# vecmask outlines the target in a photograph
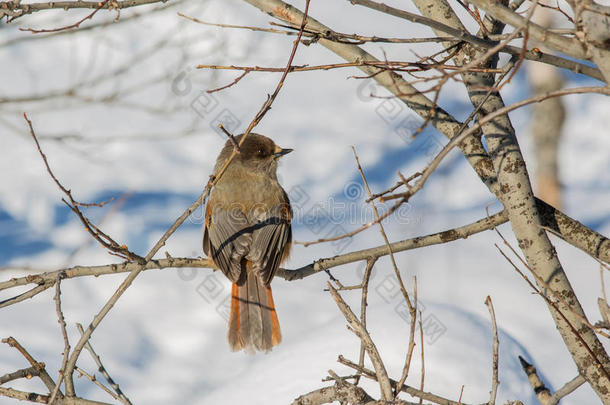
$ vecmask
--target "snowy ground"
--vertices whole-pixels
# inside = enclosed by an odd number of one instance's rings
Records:
[[[57,26],[48,13],[22,20],[15,26],[0,26],[0,76],[12,78],[4,84],[0,98],[42,94],[73,85],[90,97],[102,97],[115,88],[125,89],[152,80],[156,84],[134,92],[115,104],[57,97],[42,103],[7,104],[0,111],[0,171],[0,266],[26,265],[48,270],[59,266],[103,264],[117,261],[94,243],[60,200],[61,194],[47,176],[20,113],[27,110],[55,173],[79,200],[98,201],[113,197],[121,199],[103,208],[86,211],[110,234],[142,255],[196,197],[205,183],[224,139],[211,129],[218,114],[229,112],[243,130],[279,78],[273,74],[248,75],[239,85],[204,99],[200,91],[231,82],[235,74],[194,70],[196,63],[283,66],[293,39],[200,26],[177,17],[176,10],[209,21],[262,26],[270,19],[243,2],[183,3],[149,18],[87,33],[7,44],[15,38],[27,36],[16,26]],[[273,281],[284,342],[268,355],[231,353],[226,342],[225,301],[229,287],[221,275],[201,270],[167,270],[143,272],[92,336],[92,344],[124,391],[137,404],[285,404],[320,385],[328,370],[350,373],[335,361],[339,353],[357,361],[359,346],[325,288],[328,276],[321,273],[298,282]],[[491,327],[484,299],[492,296],[500,332],[500,403],[513,399],[535,404],[535,398],[517,360],[519,354],[534,364],[553,391],[577,374],[545,305],[496,251],[497,234],[489,232],[451,243],[396,255],[405,280],[417,276],[425,329],[425,389],[457,400],[463,384],[465,403],[487,402],[491,379]],[[273,138],[279,145],[296,149],[281,163],[280,178],[291,197],[296,214],[294,239],[304,241],[355,228],[371,218],[349,145],[355,145],[373,190],[380,191],[396,182],[396,170],[408,175],[421,168],[445,141],[431,129],[409,144],[399,135],[402,123],[417,127],[418,119],[395,101],[367,97],[373,91],[383,94],[368,81],[346,79],[356,70],[293,74],[257,131]],[[596,230],[610,235],[610,177],[609,99],[592,96],[574,96],[565,99],[570,112],[561,151],[561,175],[565,188],[565,212]],[[424,188],[385,228],[392,241],[452,228],[485,217],[485,206],[494,200],[462,157],[453,153]],[[392,378],[400,376],[409,332],[388,259],[381,259],[375,267],[370,296],[368,324]],[[56,376],[63,347],[50,291],[0,312],[0,337],[14,336]],[[372,22],[365,17],[371,12],[338,2],[312,2],[311,14],[339,31],[393,36],[407,28],[409,35],[430,35],[425,29],[377,14]],[[75,322],[87,324],[124,277],[120,275],[64,281],[62,299],[73,343],[77,337]],[[598,265],[584,253],[553,237],[565,269],[591,320],[599,319],[595,301],[600,294]],[[319,258],[384,243],[376,228],[341,243],[295,248],[287,268],[296,268]],[[201,213],[194,214],[163,248],[174,256],[201,256]],[[461,119],[471,112],[459,85],[449,83],[440,103]],[[299,48],[295,64],[338,62],[338,58],[314,44]],[[532,172],[533,168],[528,127],[528,109],[511,116]],[[15,351],[0,345],[0,375],[27,366]],[[356,264],[334,269],[331,273],[345,284],[356,283],[364,266]],[[127,63],[133,65],[130,74],[91,87],[85,83]],[[522,72],[504,92],[508,103],[528,95]],[[563,404],[598,403],[597,398],[589,387],[580,387]],[[108,401],[108,396],[90,383],[79,378],[77,390],[83,397]],[[377,57],[409,58],[403,48],[367,46]],[[418,348],[407,384],[419,385],[421,365]],[[39,381],[15,382],[15,388],[45,391]],[[96,370],[85,352],[78,362],[83,369]],[[162,39],[170,42],[161,52],[146,56]],[[345,292],[344,297],[357,308],[358,292]],[[2,280],[25,273],[1,269]],[[567,76],[568,85],[584,85],[583,79]],[[313,212],[322,213],[313,225],[306,222]],[[512,242],[511,229],[505,224],[500,230]],[[371,394],[378,394],[374,384],[364,383]]]

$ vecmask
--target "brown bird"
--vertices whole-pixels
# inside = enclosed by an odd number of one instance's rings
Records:
[[[240,153],[236,155],[214,188],[207,203],[203,239],[203,249],[227,278],[233,282],[228,337],[230,346],[233,351],[244,349],[249,352],[270,350],[281,342],[281,333],[272,295],[270,283],[281,262],[288,257],[291,245],[291,224],[292,212],[288,196],[278,181],[276,172],[279,159],[293,149],[282,149],[267,137],[251,133],[240,148]],[[228,140],[217,159],[214,171],[218,172],[235,148]],[[243,134],[235,138],[238,143]]]

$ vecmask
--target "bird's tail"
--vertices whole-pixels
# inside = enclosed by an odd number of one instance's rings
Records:
[[[272,295],[271,287],[266,285],[254,274],[248,272],[245,281],[240,285],[233,283],[232,290],[228,337],[230,346],[233,351],[245,350],[249,352],[260,351],[268,352],[281,342],[281,333]]]

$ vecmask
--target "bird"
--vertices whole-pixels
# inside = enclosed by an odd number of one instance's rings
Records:
[[[203,238],[203,251],[232,283],[228,335],[229,345],[232,351],[267,352],[280,343],[282,338],[277,314],[270,284],[280,264],[287,259],[290,253],[292,240],[292,211],[288,195],[278,181],[277,170],[279,159],[293,150],[278,147],[273,140],[260,134],[250,133],[239,147],[239,151],[215,184],[206,205]],[[243,133],[226,142],[215,163],[214,173],[218,173],[241,140]]]

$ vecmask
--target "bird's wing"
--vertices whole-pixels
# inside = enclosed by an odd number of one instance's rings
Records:
[[[290,249],[286,245],[291,243],[291,210],[286,196],[286,202],[273,207],[268,207],[264,210],[251,214],[250,222],[253,223],[252,242],[250,246],[249,252],[246,257],[253,265],[253,270],[258,273],[265,284],[270,283],[285,253],[285,249]]]
[[[214,262],[227,277],[233,282],[239,282],[242,270],[242,260],[248,252],[252,243],[252,229],[246,215],[239,209],[223,209],[219,208],[212,210],[208,206],[206,209],[206,223],[204,229],[203,248],[205,253],[212,258]]]

